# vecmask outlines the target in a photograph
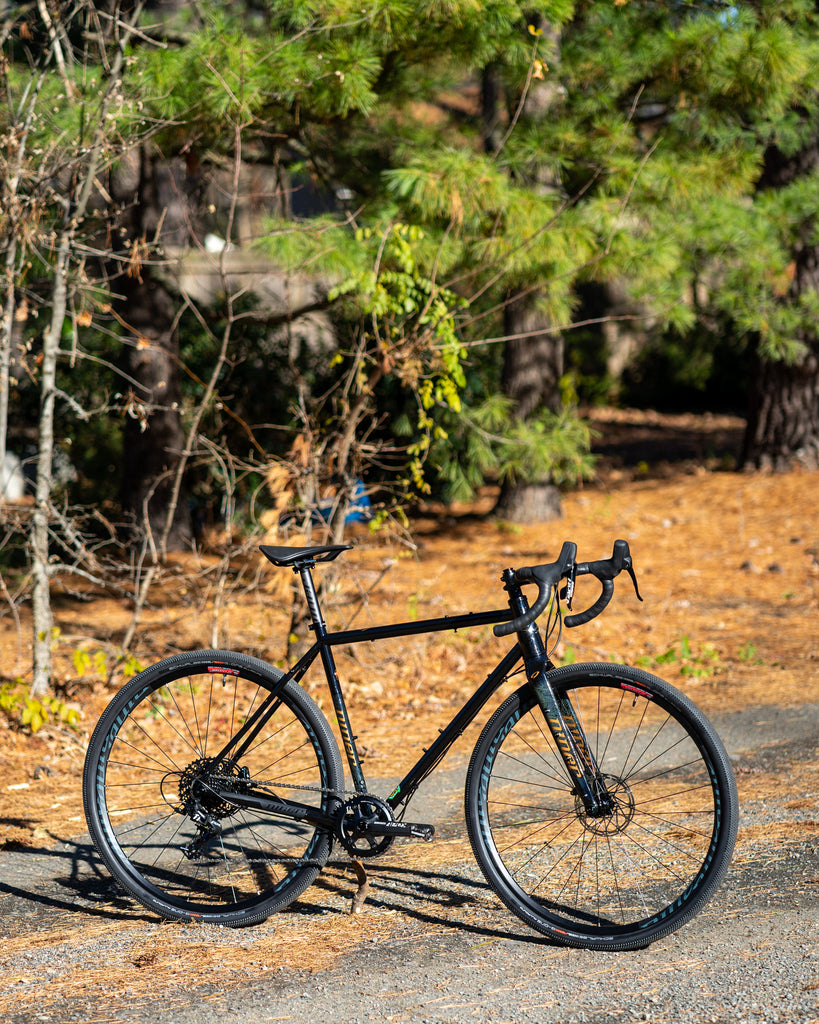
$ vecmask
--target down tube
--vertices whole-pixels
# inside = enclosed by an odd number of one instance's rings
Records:
[[[454,743],[459,738],[472,722],[492,695],[497,691],[513,668],[523,657],[519,646],[515,645],[492,671],[481,686],[464,705],[448,725],[405,776],[385,801],[394,809],[400,805],[408,803],[417,788],[428,776],[443,758]]]

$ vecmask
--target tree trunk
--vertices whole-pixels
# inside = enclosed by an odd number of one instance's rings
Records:
[[[44,334],[40,386],[40,414],[38,428],[37,476],[31,538],[33,586],[32,602],[33,616],[33,680],[31,690],[32,696],[43,696],[49,689],[51,678],[51,652],[53,625],[53,615],[50,600],[51,567],[49,560],[49,533],[54,442],[54,414],[57,360],[67,301],[69,252],[72,237],[70,228],[66,228],[61,237],[55,261],[50,325]]]
[[[748,416],[741,462],[744,467],[783,471],[799,464],[811,469],[819,469],[819,349],[815,343],[803,359],[795,366],[756,357],[750,391]]]
[[[181,550],[191,545],[192,533],[184,486],[175,505],[171,506],[174,473],[186,442],[181,416],[178,343],[176,325],[179,302],[155,271],[135,259],[126,276],[115,284],[121,319],[134,334],[125,357],[125,371],[137,384],[123,438],[123,472],[121,496],[124,511],[132,517],[136,526],[150,532],[152,545],[159,545],[169,514],[173,516],[164,551]],[[110,188],[129,213],[121,222],[135,252],[149,240],[181,248],[193,244],[197,224],[198,174],[188,174],[183,161],[160,162],[143,150],[138,161],[122,164]]]
[[[514,402],[516,418],[528,419],[540,410],[558,412],[561,406],[560,381],[563,371],[563,340],[561,335],[544,330],[543,318],[533,307],[531,299],[525,296],[511,299],[506,306],[504,321],[505,342],[502,381],[503,392]],[[506,480],[503,485],[495,510],[496,516],[512,522],[527,523],[547,521],[560,518],[562,511],[560,490],[550,481]]]
[[[514,416],[523,421],[544,410],[558,412],[561,407],[560,380],[563,373],[564,344],[562,335],[556,331],[537,307],[538,291],[532,288],[508,299],[504,315],[505,348],[501,390],[514,402]],[[517,480],[504,481],[494,513],[500,517],[514,522],[536,522],[552,520],[562,515],[560,490],[549,480]],[[532,120],[540,120],[550,116],[560,95],[553,76],[542,80],[532,79],[523,104],[523,117]],[[529,177],[532,188],[545,192],[553,191],[558,185],[554,169],[546,165],[532,166]],[[554,67],[559,59],[559,35],[544,24],[550,66]],[[485,144],[490,152],[496,147],[497,119],[491,110],[484,110],[485,131],[489,134]],[[484,78],[483,103],[492,102],[497,93],[491,68]]]
[[[782,471],[796,464],[819,469],[819,330],[812,324],[799,333],[798,339],[805,347],[805,355],[796,363],[775,362],[759,356],[755,360],[749,394],[748,417],[741,461],[744,468],[761,468]],[[801,150],[789,157],[773,146],[766,152],[764,169],[758,185],[758,189],[783,188],[798,179],[816,174],[819,169],[819,130]],[[816,242],[814,217],[801,227],[793,255],[793,278],[789,292],[784,301],[796,305],[804,296],[819,294],[819,246]]]

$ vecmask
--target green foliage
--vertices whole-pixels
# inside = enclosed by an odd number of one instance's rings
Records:
[[[433,444],[430,461],[436,468],[435,482],[438,494],[448,501],[467,501],[472,499],[481,485],[488,480],[503,482],[536,482],[548,479],[560,486],[572,486],[593,475],[594,461],[590,453],[591,438],[588,426],[568,407],[557,415],[546,411],[525,421],[515,418],[513,404],[501,394],[490,394],[476,406],[466,406],[460,416],[442,415],[443,432]]]
[[[422,494],[430,490],[424,475],[424,462],[433,441],[445,438],[445,431],[436,420],[435,411],[444,408],[456,414],[461,411],[461,394],[466,382],[462,363],[466,355],[457,331],[457,318],[467,305],[465,300],[437,284],[424,270],[422,250],[425,233],[415,226],[398,223],[389,225],[380,236],[365,228],[356,232],[356,241],[367,247],[377,246],[374,266],[345,281],[329,293],[330,301],[341,298],[371,322],[371,330],[359,333],[352,361],[357,389],[363,397],[371,387],[376,375],[391,378],[415,397],[416,418],[408,432],[413,439],[406,447],[407,460],[402,473],[402,487]],[[340,352],[336,362],[345,363],[345,356]]]
[[[285,458],[296,433],[310,438],[312,467],[324,485],[340,472],[369,475],[368,485],[467,498],[486,480],[552,480],[569,486],[592,473],[588,433],[567,410],[519,423],[499,391],[503,306],[516,291],[532,291],[544,326],[565,339],[575,386],[586,395],[610,391],[577,352],[588,342],[572,334],[581,288],[617,283],[649,326],[648,360],[661,350],[657,380],[700,392],[715,381],[724,353],[744,365],[751,344],[764,356],[800,360],[819,314],[817,291],[793,292],[795,248],[818,242],[815,215],[819,174],[807,174],[775,189],[758,187],[769,147],[796,154],[816,130],[819,60],[816,5],[802,0],[735,5],[488,0],[378,0],[364,7],[349,0],[242,3],[213,0],[173,13],[152,11],[129,48],[123,80],[104,116],[99,105],[108,63],[89,27],[94,5],[72,6],[66,69],[45,65],[47,47],[14,41],[3,68],[8,103],[0,114],[4,134],[19,136],[26,97],[37,96],[17,188],[25,197],[14,229],[28,250],[15,275],[25,369],[14,398],[21,423],[37,414],[37,359],[53,257],[53,230],[65,217],[66,190],[102,122],[105,138],[94,204],[72,261],[71,312],[66,321],[55,432],[84,454],[73,497],[116,503],[125,410],[137,407],[129,388],[109,373],[133,339],[126,328],[102,323],[113,281],[90,281],[95,250],[140,274],[140,251],[157,278],[165,273],[149,238],[121,240],[125,212],[107,198],[112,175],[139,151],[156,153],[169,164],[184,157],[226,183],[225,158],[283,170],[277,209],[285,209],[287,189],[308,181],[326,211],[303,221],[275,220],[255,252],[318,285],[338,337],[337,352],[300,350],[298,322],[273,330],[254,320],[251,299],[178,317],[184,417],[191,418],[219,349],[220,330],[231,327],[229,359],[200,433],[240,459],[265,453]],[[216,495],[216,473],[202,465],[190,477],[202,502]],[[480,83],[491,71],[497,107],[481,109]],[[3,195],[0,241],[6,244],[13,204]],[[239,488],[249,495],[260,481],[251,466]],[[631,377],[639,388],[647,380],[644,362]],[[552,34],[561,38],[554,59],[548,49]],[[9,145],[5,181],[12,183]]]
[[[663,653],[655,656],[642,656],[636,659],[636,666],[655,670],[664,666],[673,665],[677,667],[681,675],[696,679],[706,679],[720,666],[720,654],[712,644],[706,642],[697,652],[693,649],[689,637],[682,635],[678,644],[673,645]]]
[[[92,654],[88,651],[82,648],[76,648],[73,654],[73,663],[75,671],[78,676],[86,677],[93,675],[104,678],[107,672],[107,658],[105,652],[99,649]]]
[[[62,700],[54,696],[47,696],[41,699],[32,697],[23,683],[19,681],[14,683],[7,683],[0,686],[0,709],[12,723],[34,734],[44,726],[50,724],[65,726],[74,729],[78,728],[79,714],[75,708],[70,707]]]
[[[494,160],[467,148],[440,146],[411,157],[406,166],[385,171],[383,179],[387,193],[403,203],[418,217],[445,225],[452,224],[457,232],[481,233],[489,228],[499,212],[510,206],[510,182]]]
[[[586,188],[593,201],[629,192],[628,223],[617,225],[611,240],[635,299],[682,335],[714,318],[739,338],[752,337],[765,357],[795,360],[804,353],[799,340],[815,321],[815,294],[787,297],[795,240],[814,220],[801,199],[816,194],[815,174],[798,179],[784,189],[758,190],[767,146],[776,145],[784,154],[797,152],[815,133],[819,60],[816,6],[809,3],[780,4],[765,0],[755,5],[625,5],[587,4],[562,40],[562,68],[568,96],[559,130],[572,139],[572,161],[564,164],[575,188]]]
[[[749,665],[758,666],[764,664],[764,660],[759,655],[757,647],[753,643],[749,642],[740,647],[738,654],[739,661]]]
[[[76,647],[72,653],[72,663],[77,676],[84,679],[94,678],[102,680],[107,680],[112,670],[108,654],[101,648],[91,650],[84,647]],[[142,671],[146,666],[133,654],[125,652],[119,652],[114,658],[113,667],[119,671],[125,681]]]

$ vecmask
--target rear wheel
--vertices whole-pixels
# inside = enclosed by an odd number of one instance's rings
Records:
[[[328,724],[311,698],[292,681],[272,697],[269,718],[240,754],[231,749],[230,739],[279,685],[282,673],[259,660],[227,651],[204,651],[174,656],[144,671],[122,689],[101,717],[90,742],[84,770],[83,789],[88,828],[102,858],[117,880],[144,905],[170,919],[198,918],[231,926],[256,922],[291,903],[313,882],[331,853],[331,831],[231,802],[229,792],[271,794],[331,812],[340,804],[335,793],[343,789],[343,771],[337,745]]]
[[[487,724],[475,748],[466,779],[466,819],[474,853],[490,885],[512,911],[533,928],[565,945],[614,950],[638,949],[683,925],[709,901],[728,868],[736,837],[738,812],[735,779],[722,743],[702,713],[675,688],[647,672],[616,665],[570,665],[548,674],[557,698],[570,701],[612,800],[611,812],[602,817],[590,818],[574,788],[532,690],[525,685],[508,699]]]

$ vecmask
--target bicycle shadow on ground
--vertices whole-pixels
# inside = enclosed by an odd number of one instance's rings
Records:
[[[58,846],[33,846],[11,843],[0,849],[0,897],[9,897],[21,902],[18,908],[4,904],[3,909],[4,923],[17,914],[25,915],[28,930],[39,927],[39,916],[43,913],[43,923],[50,923],[52,919],[45,916],[44,911],[88,915],[114,920],[149,921],[156,919],[127,896],[107,873],[90,840],[65,841],[54,837]],[[0,819],[0,824],[10,823],[10,819]]]
[[[15,919],[25,931],[44,929],[54,924],[54,913],[135,922],[155,923],[160,919],[128,896],[108,874],[90,839],[70,842],[59,841],[57,846],[28,846],[12,844],[0,850],[0,897],[10,897],[13,903],[2,906],[6,932],[13,931]],[[362,908],[396,912],[421,924],[442,927],[453,933],[468,933],[484,939],[503,939],[552,946],[548,939],[517,928],[499,927],[467,920],[463,911],[472,908],[491,914],[492,895],[482,883],[457,873],[421,870],[385,864],[367,865],[368,892]],[[358,886],[349,860],[333,860],[327,866],[305,895],[286,911],[289,917],[308,919],[315,915],[349,913],[350,901]],[[506,913],[498,903],[498,915]]]
[[[454,933],[468,933],[486,939],[505,939],[539,945],[555,946],[555,942],[524,928],[501,926],[469,920],[466,914],[473,910],[487,916],[496,914],[512,924],[515,920],[495,897],[484,882],[471,879],[462,874],[434,871],[383,864],[365,864],[368,886],[361,913],[366,913],[368,907],[377,910],[395,912],[416,922],[443,927]],[[333,898],[330,902],[295,902],[290,912],[307,914],[344,913],[338,901],[346,899],[348,907],[357,886],[349,861],[331,861],[313,885],[312,890],[323,891]]]

